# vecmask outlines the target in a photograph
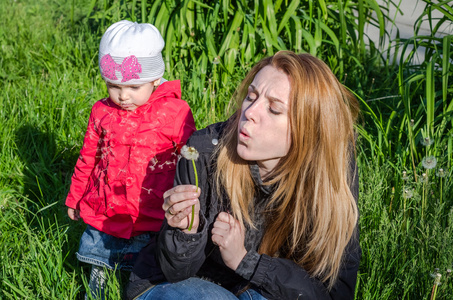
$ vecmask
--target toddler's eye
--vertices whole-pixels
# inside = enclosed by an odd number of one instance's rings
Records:
[[[107,87],[110,89],[116,89],[120,87],[116,85],[115,85],[108,84]]]

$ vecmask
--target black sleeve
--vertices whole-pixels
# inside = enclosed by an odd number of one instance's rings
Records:
[[[200,201],[200,223],[197,233],[191,234],[187,234],[179,229],[169,226],[165,219],[160,233],[157,250],[158,259],[162,270],[169,282],[175,282],[183,280],[193,276],[197,273],[205,261],[206,257],[205,250],[209,234],[208,229],[212,218],[206,220],[206,203],[208,196],[211,192],[211,188],[209,182],[209,168],[213,146],[210,136],[205,131],[197,132],[197,133],[189,139],[187,145],[195,147],[199,152],[199,158],[195,161],[201,190]],[[174,182],[174,186],[188,184],[195,184],[194,168],[192,162],[182,158],[178,162]]]

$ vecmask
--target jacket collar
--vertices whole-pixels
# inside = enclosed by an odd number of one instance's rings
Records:
[[[251,175],[255,183],[255,184],[260,190],[261,191],[267,195],[269,195],[273,192],[274,188],[274,185],[272,185],[264,184],[262,180],[259,172],[259,168],[257,164],[255,163],[251,164],[250,163],[250,167]]]

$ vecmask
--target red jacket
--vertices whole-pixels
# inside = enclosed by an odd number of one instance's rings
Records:
[[[194,120],[188,104],[181,99],[180,81],[167,81],[160,85],[152,94],[147,103],[132,111],[122,110],[108,98],[102,99],[93,105],[80,155],[75,168],[69,193],[66,200],[66,206],[79,210],[84,222],[108,234],[122,238],[127,238],[149,231],[159,231],[164,215],[162,207],[164,192],[172,187],[179,150],[195,130]]]

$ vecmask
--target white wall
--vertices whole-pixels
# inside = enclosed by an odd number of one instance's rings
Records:
[[[400,9],[403,13],[398,12],[394,6],[389,6],[388,1],[384,0],[377,0],[378,3],[389,8],[389,16],[394,19],[401,38],[408,38],[414,36],[414,25],[418,17],[422,14],[425,9],[426,4],[422,1],[414,0],[394,0],[395,3],[400,5]],[[441,37],[445,35],[449,35],[453,34],[453,23],[449,21],[449,24],[444,24],[438,32],[437,36]],[[366,32],[372,39],[378,46],[379,31],[374,27],[369,26],[366,31]],[[429,35],[431,31],[429,28],[429,23],[427,18],[423,18],[426,20],[422,24],[419,35]],[[391,23],[387,23],[387,31],[391,34],[391,38],[395,39],[397,31]],[[417,57],[415,58],[422,62],[424,54],[424,49],[419,49],[417,52]],[[433,11],[432,16],[439,19],[442,15],[439,11]],[[383,46],[384,50],[388,48],[388,39],[387,43]],[[453,0],[452,0],[450,5],[453,5]],[[440,1],[433,0],[433,2],[438,2]],[[434,20],[433,25],[437,22]],[[393,52],[391,52],[391,56],[393,56]]]

